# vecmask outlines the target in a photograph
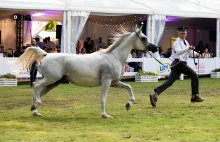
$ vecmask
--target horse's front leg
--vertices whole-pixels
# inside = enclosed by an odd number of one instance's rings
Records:
[[[131,106],[134,102],[135,100],[135,96],[134,98],[132,87],[128,84],[124,83],[120,81],[114,86],[112,87],[123,88],[124,88],[128,90],[130,94],[130,99],[128,103],[126,105],[126,109],[129,110]]]
[[[101,114],[103,118],[114,118],[111,116],[106,114],[105,109],[106,98],[107,96],[108,90],[110,86],[112,80],[108,79],[106,80],[102,80],[101,96]]]

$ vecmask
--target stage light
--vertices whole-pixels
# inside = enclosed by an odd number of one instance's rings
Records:
[[[21,16],[17,14],[14,14],[13,17],[14,20],[19,20]]]

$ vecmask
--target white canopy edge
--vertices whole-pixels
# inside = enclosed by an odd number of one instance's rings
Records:
[[[1,0],[0,3],[0,9],[12,9],[29,10],[66,10],[68,6],[68,4],[59,0]]]
[[[7,9],[30,10],[55,10],[70,11],[68,10],[75,11],[86,11],[91,12],[92,16],[94,14],[106,16],[114,16],[134,14],[157,14],[162,15],[182,17],[215,18],[220,18],[220,0],[105,0],[101,1],[93,0],[0,0],[0,9]]]

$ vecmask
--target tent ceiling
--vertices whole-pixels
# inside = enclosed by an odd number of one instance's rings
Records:
[[[188,17],[192,17],[215,18],[220,18],[220,9],[219,11],[220,4],[220,0],[104,0],[100,1],[94,0],[1,0],[0,5],[0,9],[8,9],[37,10],[72,10],[87,11],[92,12],[91,14],[105,15],[112,16],[120,14],[124,15],[133,14],[158,14],[171,16]]]
[[[107,0],[103,1],[91,0],[73,0],[69,8],[73,10],[78,10],[102,13],[116,13],[149,14],[158,14],[171,16],[188,17],[193,17],[214,18],[220,18],[220,11],[219,9],[220,5],[220,1],[214,0],[119,0]]]

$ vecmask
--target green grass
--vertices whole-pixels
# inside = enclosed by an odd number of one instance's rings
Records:
[[[100,87],[88,88],[80,87],[69,84],[62,84],[44,96],[42,98],[42,104],[38,110],[44,117],[33,117],[29,109],[32,103],[32,90],[27,83],[16,87],[0,87],[0,141],[5,142],[42,142],[46,141],[51,142],[61,141],[100,142],[114,142],[118,141],[133,142],[154,141],[165,142],[169,141],[176,142],[211,142],[220,141],[220,79],[200,78],[200,96],[206,99],[203,103],[190,104],[190,78],[183,81],[178,80],[158,98],[157,108],[153,109],[150,104],[148,95],[152,92],[155,87],[163,83],[164,79],[156,83],[142,83],[128,82],[133,88],[136,99],[135,103],[129,111],[125,110],[125,105],[129,99],[128,91],[123,89],[110,88],[107,98],[106,107],[106,112],[114,117],[113,119],[102,119],[100,113]]]

